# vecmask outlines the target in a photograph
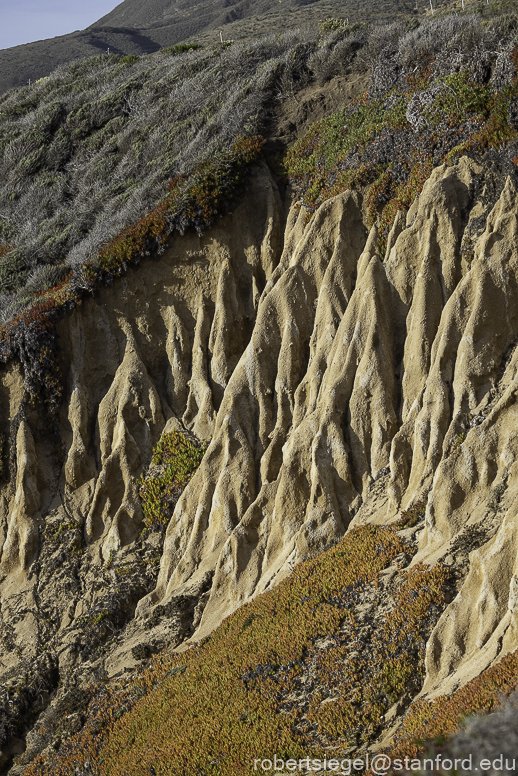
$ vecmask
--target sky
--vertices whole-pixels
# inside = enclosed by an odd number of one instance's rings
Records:
[[[112,10],[120,4],[121,0],[0,0],[0,50],[21,44],[49,38],[84,29]]]

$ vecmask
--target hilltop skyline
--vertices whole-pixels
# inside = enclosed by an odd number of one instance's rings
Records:
[[[0,14],[2,21],[0,29],[0,49],[8,48],[49,38],[55,37],[86,28],[100,18],[114,9],[119,3],[114,0],[92,0],[87,4],[74,0],[51,0],[43,4],[35,0],[21,0],[15,4],[7,0],[0,0]]]

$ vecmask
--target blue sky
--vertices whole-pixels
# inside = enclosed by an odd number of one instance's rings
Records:
[[[120,4],[121,0],[0,0],[0,49],[64,34],[85,28]]]

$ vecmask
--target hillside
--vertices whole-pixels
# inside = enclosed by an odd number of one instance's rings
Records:
[[[472,712],[493,712],[518,688],[516,400],[518,385],[518,16],[500,13],[490,18],[467,14],[373,26],[329,20],[314,31],[304,28],[251,41],[159,51],[148,57],[99,56],[60,68],[46,80],[0,97],[0,280],[2,284],[0,344],[0,772],[14,776],[173,776],[250,774],[274,758],[320,761],[297,772],[327,774],[323,759],[421,756],[426,738],[442,751],[466,751],[461,726],[482,733],[496,723],[465,722]],[[516,695],[497,719],[512,717]]]
[[[143,3],[132,0],[125,0],[111,12],[85,30],[54,38],[0,50],[0,95],[12,88],[25,85],[46,76],[58,66],[83,58],[110,52],[114,54],[144,56],[163,48],[183,42],[195,42],[211,45],[220,40],[220,33],[224,40],[257,38],[266,34],[281,34],[290,29],[305,26],[314,30],[319,21],[331,17],[348,18],[350,22],[389,22],[408,15],[425,12],[428,6],[425,0],[418,0],[417,6],[413,0],[373,0],[367,3],[362,0],[350,0],[346,5],[340,0],[282,0],[261,0],[253,3],[248,0],[203,0],[197,3],[160,0]],[[508,10],[513,7],[515,0],[491,4],[496,7],[503,6]],[[436,8],[452,6],[451,0],[439,0]]]

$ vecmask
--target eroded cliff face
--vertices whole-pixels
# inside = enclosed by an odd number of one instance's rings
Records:
[[[384,257],[379,255],[376,228],[367,229],[362,196],[348,191],[324,203],[306,226],[306,213],[293,205],[287,214],[268,168],[259,169],[239,207],[205,237],[176,237],[160,260],[148,260],[61,321],[59,331],[66,394],[60,419],[62,449],[48,436],[43,413],[27,403],[20,366],[12,365],[1,371],[2,430],[10,437],[11,481],[3,486],[0,505],[2,661],[7,696],[20,671],[47,677],[43,695],[61,681],[58,701],[93,675],[112,675],[135,666],[147,648],[182,647],[207,635],[236,607],[282,580],[302,557],[319,552],[355,524],[391,522],[417,500],[427,500],[425,520],[415,528],[420,547],[413,563],[442,561],[456,568],[463,581],[459,593],[441,617],[427,645],[425,693],[438,694],[467,681],[518,645],[517,415],[518,367],[518,195],[511,181],[499,178],[497,169],[462,158],[456,166],[436,168],[407,215],[398,212]],[[164,429],[177,428],[211,442],[201,465],[181,496],[166,532],[141,537],[142,519],[136,483]],[[3,768],[14,754],[38,745],[33,734],[4,745]]]

